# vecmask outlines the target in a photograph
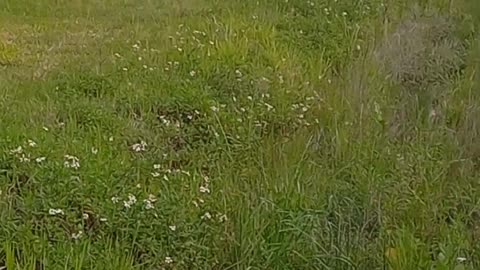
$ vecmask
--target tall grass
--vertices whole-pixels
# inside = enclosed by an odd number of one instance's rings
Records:
[[[473,1],[356,1],[338,0],[298,1],[93,1],[5,1],[0,4],[0,216],[0,267],[11,269],[479,269],[478,239],[479,235],[478,146],[478,33]]]

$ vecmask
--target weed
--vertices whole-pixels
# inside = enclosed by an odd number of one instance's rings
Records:
[[[479,269],[480,256],[478,242],[480,224],[477,181],[479,174],[478,119],[478,25],[463,0],[446,1],[360,1],[334,0],[300,1],[175,0],[163,1],[59,1],[54,5],[47,0],[1,1],[0,7],[0,185],[0,269],[262,269]]]

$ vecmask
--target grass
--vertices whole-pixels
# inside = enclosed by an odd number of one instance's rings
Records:
[[[239,1],[194,0],[134,1],[126,0],[88,1],[4,0],[0,4],[0,269],[395,269],[480,269],[479,123],[480,101],[478,78],[479,48],[477,7],[474,0],[400,1],[377,0],[357,1],[339,0]]]

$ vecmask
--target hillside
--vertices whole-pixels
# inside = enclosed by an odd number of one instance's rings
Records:
[[[479,41],[478,28],[480,9],[474,0],[360,0],[161,0],[4,0],[0,2],[0,239],[0,269],[293,269],[480,269],[480,136]]]

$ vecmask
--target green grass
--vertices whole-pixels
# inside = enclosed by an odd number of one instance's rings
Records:
[[[379,0],[277,0],[162,0],[90,0],[86,1],[8,0],[0,1],[0,269],[184,269],[480,269],[480,147],[480,99],[478,79],[479,48],[478,19],[474,0],[397,1]]]

